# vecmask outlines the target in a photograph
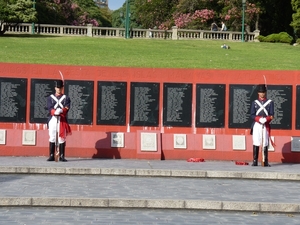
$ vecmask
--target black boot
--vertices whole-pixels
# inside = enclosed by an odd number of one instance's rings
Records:
[[[55,143],[49,142],[49,155],[50,155],[48,159],[46,160],[49,161],[54,161],[54,155],[55,147]]]
[[[268,162],[268,146],[266,146],[265,148],[264,146],[263,152],[265,161],[264,164],[265,167],[271,167],[271,166]]]
[[[60,156],[59,161],[67,162],[67,160],[65,158],[65,143],[63,143],[59,144],[59,146]]]
[[[253,145],[253,162],[252,166],[257,166],[258,164],[258,160],[259,146],[257,146]]]

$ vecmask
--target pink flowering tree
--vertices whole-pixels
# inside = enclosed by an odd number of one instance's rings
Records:
[[[242,4],[241,0],[220,0],[220,4],[223,8],[223,9],[220,14],[220,17],[231,30],[241,30],[242,24]],[[259,6],[256,4],[249,2],[251,1],[246,1],[245,14],[245,26],[250,28],[253,29],[258,29],[258,25],[259,15],[261,14],[261,10]]]
[[[135,6],[137,9],[138,22],[142,25],[143,28],[156,27],[164,29],[169,29],[175,25],[179,28],[186,29],[210,29],[211,22],[216,21],[220,25],[223,20],[230,30],[241,30],[242,22],[242,0],[135,0]],[[259,15],[263,12],[259,6],[259,0],[247,0],[246,4],[245,15],[246,26],[257,30]]]
[[[193,29],[209,29],[211,23],[215,18],[218,13],[215,12],[218,8],[218,0],[180,0],[178,5],[176,6],[176,10],[173,14],[174,22],[176,26],[180,28]]]
[[[202,29],[207,28],[208,24],[208,21],[212,20],[214,18],[215,12],[212,10],[204,9],[202,10],[196,10],[193,14],[189,13],[185,14],[174,14],[174,17],[173,15],[175,25],[179,28],[194,29]]]
[[[184,14],[182,13],[177,13],[173,15],[175,25],[179,28],[187,28],[188,26],[192,21],[192,15],[189,13]]]

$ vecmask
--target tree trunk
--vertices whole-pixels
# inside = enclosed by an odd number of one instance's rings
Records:
[[[255,24],[255,30],[259,30],[258,26],[259,20],[259,14],[257,14],[257,16]]]

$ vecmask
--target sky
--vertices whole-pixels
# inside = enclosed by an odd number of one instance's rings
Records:
[[[108,0],[108,8],[111,10],[116,10],[120,8],[124,4],[126,0]]]

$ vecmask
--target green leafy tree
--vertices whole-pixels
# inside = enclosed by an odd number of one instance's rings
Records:
[[[119,9],[115,10],[112,13],[112,27],[124,27],[123,18],[122,19],[120,14],[123,13],[122,8]]]
[[[112,17],[112,26],[115,27],[125,28],[125,24],[126,8],[126,2],[125,2],[122,7],[118,9],[113,11],[112,14],[111,19]],[[137,0],[129,0],[130,10],[130,18],[129,16],[130,22],[130,27],[133,28],[142,28],[141,24],[138,21],[136,15],[136,6],[135,1]]]
[[[119,9],[112,11],[112,16],[111,14],[112,22],[112,26],[115,27],[125,27],[123,15],[125,15],[126,9],[126,1]],[[132,0],[130,2],[130,9],[132,8],[131,5],[132,7],[132,2],[135,2]]]
[[[76,3],[75,4],[70,0],[38,0],[36,4],[36,8],[38,13],[38,23],[45,24],[54,24],[69,25],[76,21],[78,11],[80,11],[80,9]]]
[[[25,22],[25,23],[32,22],[36,22],[37,20],[37,15],[36,11],[33,7],[33,2],[30,0],[0,0],[0,35],[3,35],[7,30],[7,25],[11,26],[12,25],[17,25],[18,23]]]
[[[38,19],[39,23],[44,24],[79,25],[83,26],[90,23],[96,26],[102,26],[111,27],[111,13],[106,9],[102,9],[96,6],[93,0],[39,0],[37,3]]]
[[[295,36],[297,37],[295,38],[299,37],[300,33],[300,0],[292,0],[291,3],[293,11],[294,11],[296,12],[292,14],[292,19],[293,19],[290,25],[293,27]]]
[[[174,12],[179,1],[180,0],[135,0],[136,14],[137,22],[144,28],[158,28],[163,29],[170,28],[174,23],[174,21],[172,17],[172,13]]]
[[[203,0],[179,0],[178,4],[176,7],[176,13],[180,12],[181,13],[193,13],[197,10],[210,9],[208,10],[220,11],[218,1],[220,0],[209,0],[211,1]]]
[[[82,24],[87,23],[91,23],[94,25],[96,25],[96,23],[95,23],[97,20],[98,26],[111,27],[111,15],[108,9],[100,8],[96,6],[94,1],[92,0],[74,0],[78,5],[81,9],[81,11],[78,16],[82,21],[81,25]]]

